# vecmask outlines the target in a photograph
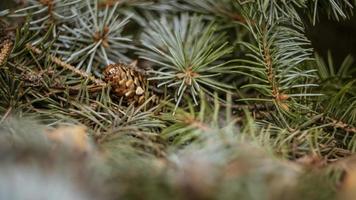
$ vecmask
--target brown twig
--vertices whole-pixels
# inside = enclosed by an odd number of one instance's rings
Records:
[[[272,89],[272,94],[274,98],[277,98],[279,95],[279,91],[277,83],[275,76],[275,73],[273,67],[273,63],[269,48],[267,42],[266,36],[264,36],[263,41],[263,46],[264,62],[265,64],[268,81],[271,85]],[[267,30],[262,31],[265,33],[266,31]]]
[[[354,133],[355,135],[356,131],[356,127],[353,126],[339,120],[334,119],[329,117],[324,118],[332,123],[330,124],[335,128],[341,129],[346,132],[349,133]]]
[[[5,120],[6,120],[7,117],[11,114],[12,108],[13,107],[9,107],[6,112],[1,119],[0,122],[1,123]]]
[[[107,83],[101,80],[96,78],[81,70],[80,70],[73,66],[63,61],[59,58],[53,55],[49,55],[50,60],[54,63],[79,75],[90,80],[96,84],[96,85],[106,87],[107,85]],[[30,44],[27,44],[26,47],[32,52],[39,55],[44,53],[43,52],[43,51],[38,48],[35,47]]]

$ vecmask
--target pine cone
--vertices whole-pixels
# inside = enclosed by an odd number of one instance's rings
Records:
[[[8,40],[4,40],[0,45],[0,66],[3,65],[11,52],[12,51],[13,43],[11,40],[7,39]]]
[[[145,99],[146,83],[146,79],[143,74],[139,72],[130,66],[125,64],[120,63],[118,64],[114,64],[108,65],[104,71],[105,81],[112,84],[113,91],[116,95],[120,97],[124,97],[127,101],[129,103],[142,104]]]

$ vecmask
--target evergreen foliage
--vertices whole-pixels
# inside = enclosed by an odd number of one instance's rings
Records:
[[[61,188],[65,199],[351,199],[355,196],[356,106],[356,70],[353,56],[347,56],[339,67],[334,63],[331,54],[324,58],[316,53],[306,35],[306,24],[317,25],[319,16],[326,15],[332,20],[342,21],[353,15],[356,0],[108,0],[25,0],[14,8],[0,11],[0,199],[20,199],[33,194],[35,198],[57,199]],[[106,77],[105,68],[120,63],[120,67],[112,79]],[[27,190],[18,187],[27,188],[29,182],[16,179],[17,174],[29,179],[34,186]],[[139,87],[140,102],[134,102],[131,93]]]

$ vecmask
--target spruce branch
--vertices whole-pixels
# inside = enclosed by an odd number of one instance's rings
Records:
[[[100,70],[105,66],[109,64],[116,63],[120,61],[127,62],[132,61],[125,54],[128,50],[134,48],[131,44],[131,40],[129,36],[124,36],[122,33],[126,25],[129,21],[130,16],[123,19],[116,13],[119,3],[110,8],[108,6],[104,9],[99,9],[97,0],[93,4],[90,0],[86,0],[86,11],[75,10],[76,20],[73,25],[64,25],[59,28],[62,34],[58,37],[58,41],[53,45],[57,48],[56,52],[64,58],[67,63],[74,63],[80,68],[85,68],[86,73],[96,73],[96,75],[100,76]]]
[[[49,57],[51,61],[59,66],[60,66],[77,74],[84,78],[88,79],[95,83],[95,84],[99,86],[105,87],[108,85],[105,82],[92,76],[85,72],[63,61],[59,58],[53,55],[49,55]],[[39,55],[43,54],[42,50],[39,49],[29,44],[26,45],[26,46],[29,50],[38,55]]]
[[[338,20],[345,19],[352,15],[352,10],[356,4],[350,0],[286,0],[282,2],[278,0],[272,0],[268,1],[262,0],[238,0],[238,4],[249,12],[250,16],[258,22],[266,22],[270,24],[280,21],[283,18],[287,18],[293,21],[301,21],[301,15],[299,10],[303,9],[314,25],[317,21],[320,12],[325,12],[328,16]]]
[[[187,107],[181,107],[176,110],[176,114],[173,116],[169,114],[163,115],[160,117],[170,125],[163,129],[162,133],[162,137],[173,145],[179,148],[186,145],[195,144],[201,142],[201,140],[209,136],[205,135],[208,133],[215,135],[222,135],[228,134],[235,135],[238,131],[237,122],[240,122],[241,118],[232,115],[232,102],[230,94],[227,97],[227,106],[222,110],[217,94],[215,93],[213,100],[213,105],[210,104],[203,92],[201,92],[200,95],[201,102],[199,108],[194,108],[194,104],[191,99],[187,99],[188,104]],[[168,103],[168,108],[171,108],[174,112],[174,105]]]
[[[290,19],[293,21],[301,21],[301,19],[297,10],[297,9],[306,7],[306,0],[286,0],[282,2],[275,0],[268,1],[262,0],[237,0],[239,5],[244,12],[248,13],[248,19],[256,20],[257,23],[265,23],[272,24],[286,18]]]
[[[313,5],[313,9],[311,17],[313,24],[315,25],[319,17],[319,13],[322,12],[326,13],[329,17],[335,19],[339,21],[343,19],[347,19],[349,17],[353,14],[353,10],[356,4],[350,0],[322,0],[324,1],[316,0],[310,0],[308,3]]]
[[[212,13],[222,18],[237,22],[243,23],[247,22],[245,18],[242,14],[239,6],[236,5],[236,1],[234,0],[214,0],[196,1],[184,0],[183,2],[189,6],[191,10],[193,10],[196,12],[200,12],[205,14],[209,14]]]
[[[257,44],[242,42],[241,45],[247,48],[250,52],[246,54],[247,59],[240,59],[241,65],[236,67],[238,73],[251,77],[252,83],[244,85],[242,88],[252,88],[258,91],[264,96],[270,98],[257,98],[253,100],[266,101],[271,101],[275,103],[285,111],[289,111],[289,104],[302,97],[318,96],[321,94],[309,92],[305,89],[319,86],[316,84],[308,83],[309,79],[317,78],[314,74],[315,70],[305,69],[301,68],[301,64],[311,60],[311,53],[310,42],[303,34],[303,26],[294,22],[294,25],[281,21],[281,22],[269,25],[268,23],[260,24],[248,23],[247,27]],[[250,72],[245,73],[246,70]]]
[[[350,155],[354,152],[354,145],[352,141],[347,139],[348,137],[344,135],[339,135],[331,134],[325,129],[325,124],[317,126],[304,127],[305,124],[311,123],[315,123],[315,120],[322,118],[320,116],[315,119],[311,119],[304,124],[294,125],[297,128],[291,129],[284,128],[277,125],[265,121],[257,122],[257,129],[254,137],[265,146],[270,146],[277,154],[290,159],[297,159],[306,155],[315,154],[322,158],[324,158],[330,162],[336,159]]]
[[[329,61],[325,62],[320,56],[316,55],[316,66],[318,71],[320,88],[318,89],[325,95],[318,98],[315,107],[317,112],[324,113],[326,117],[325,119],[326,123],[330,123],[333,127],[338,128],[344,129],[345,132],[354,132],[354,128],[356,125],[356,83],[353,77],[356,72],[353,67],[354,63],[352,57],[348,56],[346,57],[340,66],[335,66],[331,55],[329,52],[327,59]]]
[[[8,118],[6,117],[10,115],[10,112],[18,112],[20,113],[28,109],[27,105],[23,103],[22,104],[22,99],[27,95],[30,90],[28,89],[24,89],[23,86],[23,82],[20,81],[15,78],[13,74],[10,74],[10,72],[6,70],[6,71],[2,69],[0,71],[0,97],[1,95],[0,102],[0,111],[3,115],[4,113],[3,119]]]
[[[23,18],[31,15],[33,20],[28,23],[31,30],[44,30],[49,28],[49,27],[54,25],[53,34],[55,36],[57,35],[56,30],[56,26],[62,23],[70,23],[74,20],[76,16],[73,12],[73,10],[81,8],[82,0],[28,0],[23,8],[20,8],[12,12],[8,11],[8,17],[16,18],[20,17]]]
[[[162,17],[160,21],[157,20],[150,23],[142,36],[142,42],[145,47],[140,53],[141,58],[154,62],[154,70],[152,71],[153,77],[149,80],[160,80],[158,87],[165,86],[174,88],[176,107],[177,108],[185,94],[189,93],[197,105],[198,101],[197,98],[201,90],[211,95],[212,93],[209,89],[225,91],[231,87],[214,79],[224,73],[228,61],[222,61],[223,57],[229,55],[232,51],[232,47],[229,47],[224,35],[217,32],[217,26],[212,23],[206,24],[199,16],[190,16],[185,13],[180,16],[169,20],[167,16]]]
[[[351,16],[354,0],[119,0],[27,0],[27,4],[15,13],[8,10],[0,12],[0,16],[27,17],[28,21],[18,30],[15,38],[8,40],[7,29],[0,29],[0,186],[0,195],[16,195],[24,191],[11,178],[25,177],[23,186],[39,183],[22,175],[24,170],[36,178],[48,175],[55,171],[61,179],[65,169],[76,175],[61,183],[71,187],[68,182],[79,180],[79,187],[88,190],[88,199],[189,199],[285,199],[287,193],[289,199],[341,199],[345,189],[352,199],[356,176],[354,159],[341,160],[356,153],[356,85],[353,58],[349,56],[337,67],[331,56],[325,60],[317,56],[313,57],[311,45],[305,34],[305,15],[315,22],[320,14],[325,13],[338,20]],[[150,86],[145,77],[127,63],[137,54],[142,60],[141,70],[152,81]],[[169,100],[152,103],[156,97],[149,91],[153,88]],[[40,195],[49,193],[43,186],[57,192],[44,181],[36,192]],[[30,117],[38,121],[12,120],[16,116],[23,118]],[[80,3],[70,9],[72,2]],[[39,173],[28,171],[34,167]],[[220,100],[226,91],[226,100]],[[342,161],[334,165],[329,164],[338,160]],[[16,18],[5,18],[11,22]]]

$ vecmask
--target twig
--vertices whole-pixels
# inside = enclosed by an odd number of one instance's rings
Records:
[[[100,86],[106,87],[107,85],[108,84],[103,81],[94,77],[83,71],[78,69],[75,67],[63,61],[59,58],[53,55],[49,55],[49,57],[53,63],[57,64],[57,65],[69,70],[77,74],[90,80],[96,84]],[[43,51],[35,47],[30,44],[27,44],[26,46],[29,50],[38,55],[43,54]]]
[[[274,70],[273,62],[272,57],[269,46],[267,43],[266,32],[267,32],[266,27],[263,27],[263,37],[262,41],[263,47],[263,57],[265,65],[267,77],[267,79],[270,84],[272,88],[272,95],[275,99],[276,98],[279,96],[279,91]]]
[[[339,120],[334,119],[330,117],[329,117],[324,118],[332,123],[331,124],[334,128],[338,128],[343,130],[348,133],[354,133],[355,135],[356,131],[356,127],[355,127],[351,125],[346,123]]]
[[[0,122],[1,123],[9,116],[12,110],[12,107],[9,107],[6,112],[1,119]]]

